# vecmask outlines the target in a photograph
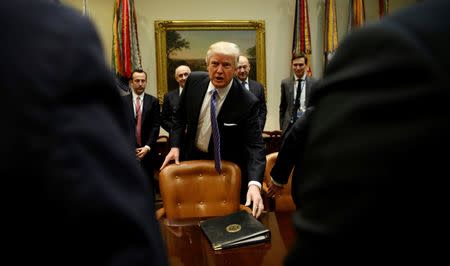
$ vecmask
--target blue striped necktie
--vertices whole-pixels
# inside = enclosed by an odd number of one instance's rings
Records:
[[[215,168],[218,173],[221,173],[221,163],[220,144],[220,134],[218,126],[218,124],[216,116],[216,111],[217,103],[216,98],[218,94],[217,90],[216,89],[212,91],[211,99],[210,112],[210,113],[212,129],[213,142],[214,146],[214,152]]]

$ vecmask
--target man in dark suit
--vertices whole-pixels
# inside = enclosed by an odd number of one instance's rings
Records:
[[[160,132],[160,106],[157,98],[145,92],[147,81],[147,75],[145,71],[141,70],[134,70],[131,75],[130,81],[131,93],[128,95],[122,96],[126,107],[128,118],[131,143],[135,144],[136,159],[140,162],[151,182],[154,182],[154,161],[155,155],[152,149],[155,145]]]
[[[300,115],[301,116],[309,105],[309,101],[311,93],[311,88],[315,81],[313,78],[308,76],[306,71],[308,67],[308,60],[305,54],[294,55],[291,64],[294,75],[282,80],[281,85],[281,96],[279,108],[279,118],[280,128],[284,135],[294,123]]]
[[[300,206],[300,195],[298,195],[298,190],[293,188],[297,188],[300,181],[298,177],[298,171],[293,168],[298,159],[296,155],[298,155],[299,151],[303,151],[305,143],[310,120],[310,116],[314,109],[313,107],[308,107],[304,113],[292,126],[289,131],[284,137],[283,142],[281,146],[275,163],[271,171],[271,182],[269,185],[269,191],[267,195],[269,197],[274,197],[280,194],[281,191],[288,182],[292,170],[294,169],[294,174],[291,182],[291,194],[294,202],[297,208]],[[297,169],[301,170],[300,165]]]
[[[443,183],[450,174],[446,153],[450,150],[450,112],[448,106],[450,99],[450,56],[448,52],[450,31],[450,0],[432,0],[419,3],[387,16],[378,23],[366,26],[348,36],[340,45],[312,96],[311,102],[315,109],[310,113],[305,130],[292,130],[286,138],[284,145],[300,145],[290,155],[295,158],[295,169],[294,178],[300,180],[296,188],[300,204],[294,218],[298,234],[296,245],[287,258],[286,265],[308,264],[312,262],[319,264],[328,259],[353,264],[381,264],[389,261],[393,263],[408,264],[420,262],[430,265],[437,264],[448,257],[444,247],[439,242],[449,224],[444,211],[448,209],[447,188]],[[304,139],[300,141],[288,141],[291,134]],[[273,171],[271,176],[278,181],[277,173]]]
[[[250,71],[251,67],[247,57],[241,55],[239,58],[238,64],[236,72],[236,75],[240,81],[243,87],[251,92],[258,98],[259,102],[259,106],[258,119],[261,130],[262,131],[264,130],[265,122],[266,122],[267,110],[263,85],[256,81],[248,78]]]
[[[169,92],[164,96],[164,100],[162,108],[161,117],[161,127],[169,133],[173,125],[173,115],[178,107],[179,99],[186,82],[187,78],[191,72],[190,68],[185,65],[179,65],[175,70],[175,78],[178,84],[179,84],[179,88],[173,90]]]
[[[147,182],[128,146],[125,132],[126,124],[121,101],[110,70],[105,64],[104,52],[94,26],[77,12],[52,1],[32,0],[0,1],[0,23],[5,26],[2,31],[0,75],[2,96],[0,120],[4,126],[0,132],[1,158],[0,173],[5,201],[2,239],[8,244],[2,258],[16,265],[42,264],[47,265],[150,265],[167,265],[164,246],[154,214],[154,208]]]
[[[206,56],[206,61],[208,72],[192,72],[188,78],[180,100],[179,107],[175,114],[174,125],[171,134],[171,149],[162,165],[161,169],[172,160],[179,164],[181,141],[184,135],[186,140],[181,151],[183,160],[204,159],[216,159],[216,167],[219,162],[218,158],[234,162],[240,167],[242,174],[241,201],[247,205],[253,204],[253,215],[258,217],[264,207],[262,201],[260,191],[266,163],[264,149],[264,144],[258,122],[258,100],[253,94],[242,88],[238,80],[234,77],[239,55],[239,48],[236,44],[227,42],[218,42],[211,45]],[[217,121],[218,131],[213,127]],[[214,112],[217,119],[210,115]]]

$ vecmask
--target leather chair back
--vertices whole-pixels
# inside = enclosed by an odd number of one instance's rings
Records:
[[[218,175],[215,169],[213,160],[195,160],[191,161],[182,161],[179,165],[173,164],[166,167],[160,172],[159,177],[160,193],[163,201],[164,215],[168,219],[204,218],[208,217],[221,216],[235,212],[240,209],[240,198],[241,172],[239,167],[234,163],[227,161],[222,161],[222,173]]]

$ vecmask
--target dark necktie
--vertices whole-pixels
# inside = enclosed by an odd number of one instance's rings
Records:
[[[136,99],[135,105],[136,117],[136,141],[139,147],[141,146],[141,127],[142,121],[141,107],[140,98],[139,95]]]
[[[216,170],[220,175],[221,171],[221,164],[220,143],[220,134],[218,126],[218,124],[216,116],[216,111],[217,103],[216,98],[218,94],[217,90],[213,90],[212,92],[210,110],[211,123],[212,127],[212,132],[214,148],[214,152],[215,168]]]
[[[246,89],[247,89],[245,85],[247,82],[246,81],[242,81],[241,83],[243,88]]]
[[[296,92],[296,96],[295,98],[293,111],[292,116],[292,123],[294,123],[297,119],[297,114],[298,110],[300,107],[300,99],[301,91],[302,83],[301,85],[302,79],[297,79],[298,82]]]

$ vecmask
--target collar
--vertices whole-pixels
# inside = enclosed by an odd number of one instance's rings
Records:
[[[305,80],[306,78],[306,70],[302,77],[297,77],[294,73],[294,81],[296,81],[298,79]]]
[[[142,95],[137,95],[134,91],[135,90],[131,90],[133,99],[133,101],[136,101],[136,98],[139,96],[141,101],[143,101],[145,93],[140,94]]]
[[[233,83],[234,78],[233,80],[232,78],[230,82],[226,87],[219,89],[217,89],[218,93],[219,99],[226,97]],[[210,80],[207,91],[209,93],[211,93],[215,88],[211,81]]]

